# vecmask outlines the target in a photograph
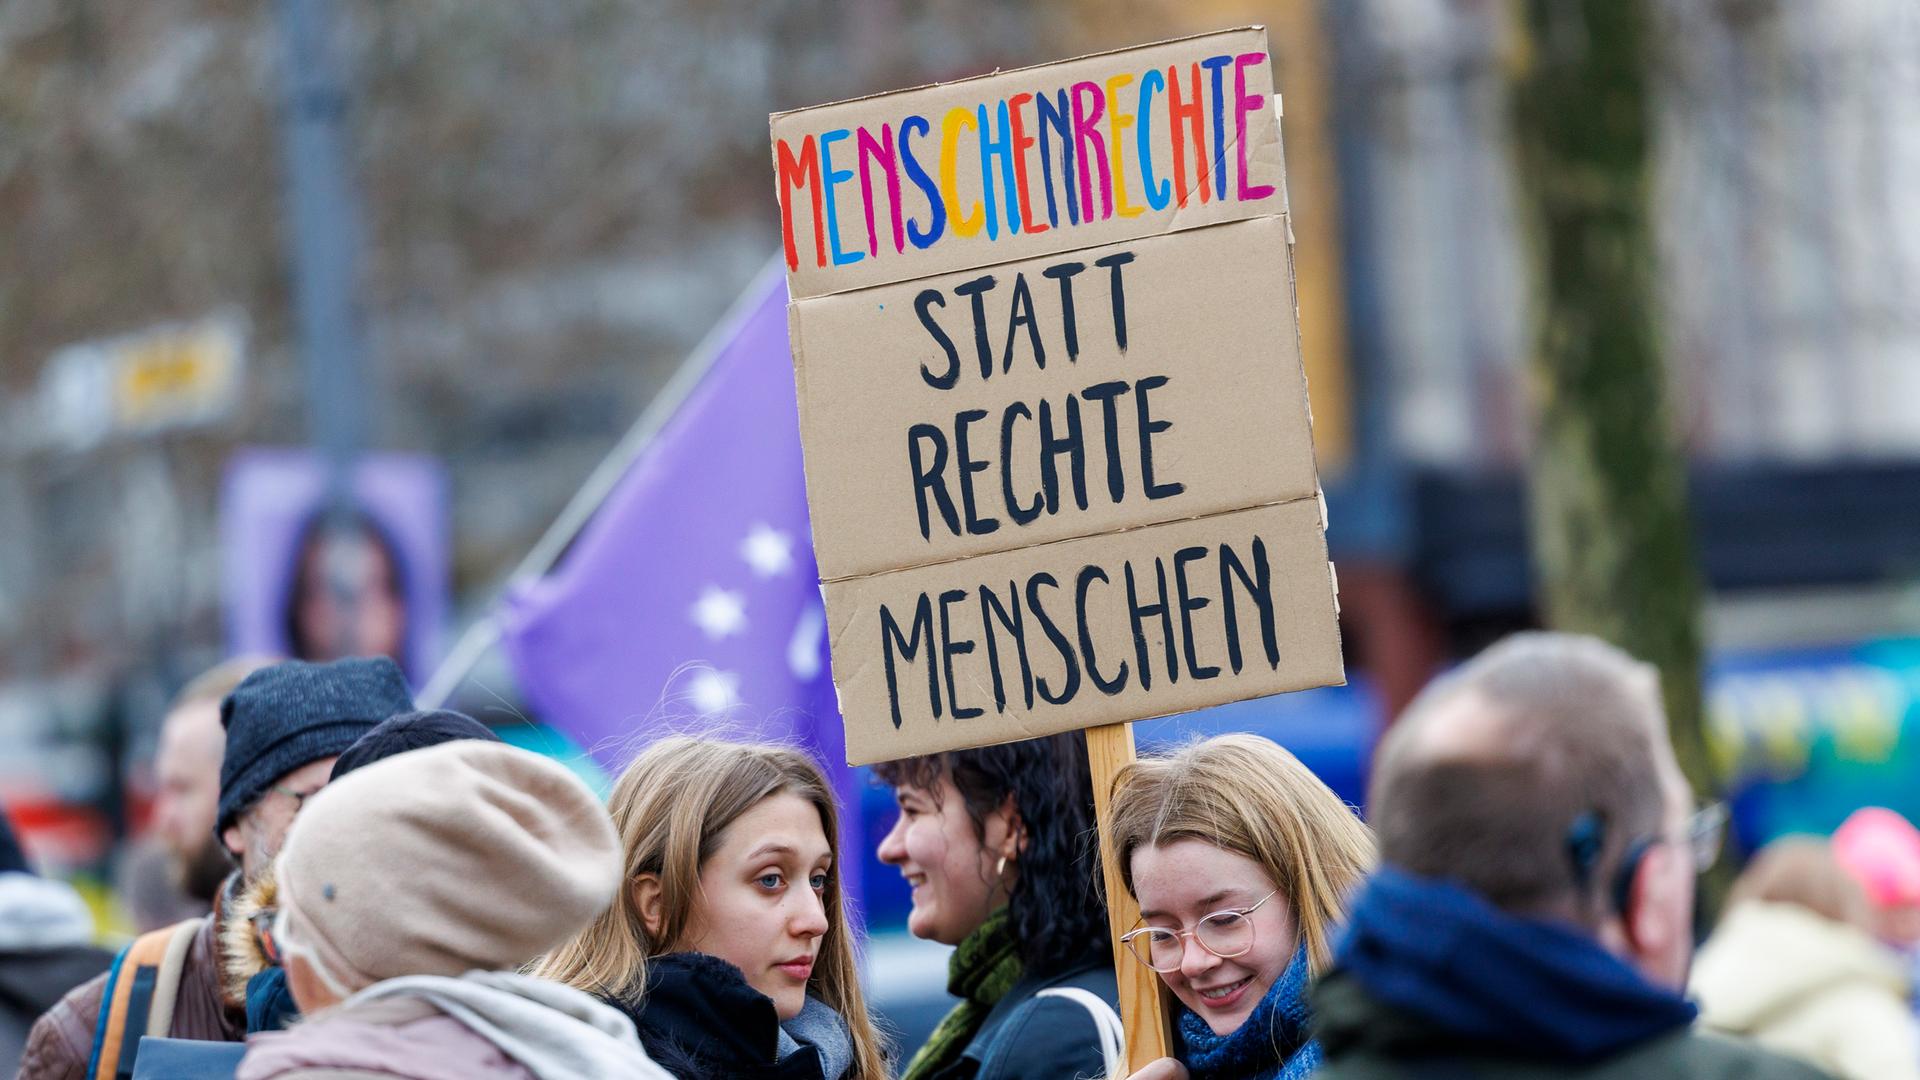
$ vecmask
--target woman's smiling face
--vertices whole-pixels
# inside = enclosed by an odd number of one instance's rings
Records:
[[[1001,866],[1000,855],[1010,852],[1011,809],[991,812],[977,828],[969,815],[963,797],[949,776],[942,775],[930,789],[903,784],[894,789],[901,814],[878,848],[880,861],[898,868],[913,889],[907,928],[917,937],[955,946],[980,927],[995,908],[1006,902],[1013,866]]]
[[[1239,956],[1223,958],[1205,949],[1190,934],[1180,939],[1180,965],[1159,975],[1180,1002],[1206,1022],[1215,1034],[1226,1035],[1238,1029],[1289,965],[1297,948],[1294,914],[1263,867],[1254,860],[1198,840],[1184,839],[1163,845],[1143,845],[1132,853],[1131,870],[1144,924],[1176,931],[1191,930],[1206,916],[1226,910],[1244,910],[1258,906],[1248,917],[1253,931],[1251,948]]]

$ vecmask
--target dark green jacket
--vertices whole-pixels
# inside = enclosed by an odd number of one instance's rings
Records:
[[[1314,1080],[1668,1080],[1822,1080],[1827,1076],[1813,1067],[1770,1054],[1750,1044],[1691,1029],[1651,1039],[1602,1060],[1585,1063],[1517,1058],[1501,1054],[1498,1047],[1462,1044],[1427,1019],[1373,1000],[1351,977],[1335,971],[1314,990],[1313,1005],[1325,1062]]]

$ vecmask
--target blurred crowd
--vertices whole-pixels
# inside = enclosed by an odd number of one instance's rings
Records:
[[[1133,1079],[1472,1076],[1920,1078],[1914,991],[1920,932],[1920,830],[1890,810],[1863,808],[1830,837],[1787,836],[1753,855],[1701,945],[1696,878],[1718,859],[1724,808],[1697,805],[1673,757],[1654,669],[1591,637],[1537,632],[1512,636],[1429,686],[1400,716],[1376,752],[1365,821],[1285,749],[1257,735],[1225,734],[1140,758],[1121,769],[1097,830],[1088,755],[1077,732],[892,762],[878,770],[900,809],[877,854],[912,886],[911,933],[950,945],[951,1010],[921,1046],[900,1046],[866,1003],[841,866],[840,806],[818,763],[796,747],[675,735],[641,751],[604,802],[560,763],[502,743],[486,726],[453,711],[417,711],[398,667],[387,659],[227,663],[187,685],[164,721],[158,820],[177,882],[205,912],[143,934],[116,954],[97,947],[89,910],[64,883],[35,875],[9,832],[0,834],[0,1067],[28,1080],[110,1077],[415,1078],[763,1077],[845,1080],[1128,1076],[1114,950],[1154,972],[1169,997],[1168,1052]],[[1103,835],[1140,919],[1112,937],[1101,867]]]

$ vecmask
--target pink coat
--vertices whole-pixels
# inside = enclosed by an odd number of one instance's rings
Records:
[[[256,1035],[250,1039],[248,1052],[238,1071],[236,1080],[395,1080],[535,1080],[530,1072],[470,1028],[416,998],[378,1001],[331,1012],[282,1032]]]

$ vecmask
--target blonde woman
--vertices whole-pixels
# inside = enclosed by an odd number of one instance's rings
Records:
[[[598,996],[630,1015],[650,1056],[675,1076],[845,1080],[886,1080],[885,1064],[863,1000],[838,872],[837,813],[828,783],[812,760],[790,748],[675,737],[651,746],[621,775],[608,806],[624,847],[624,883],[613,905],[576,937],[543,958],[534,972]]]
[[[1263,737],[1238,734],[1212,738],[1163,756],[1144,758],[1121,770],[1113,793],[1111,833],[1126,884],[1140,904],[1143,925],[1122,938],[1129,949],[1160,976],[1177,1000],[1173,1060],[1160,1059],[1135,1078],[1191,1076],[1196,1080],[1293,1080],[1310,1075],[1320,1062],[1319,1047],[1308,1038],[1307,986],[1331,962],[1333,929],[1344,917],[1346,901],[1375,863],[1372,834],[1348,806],[1288,752]]]

